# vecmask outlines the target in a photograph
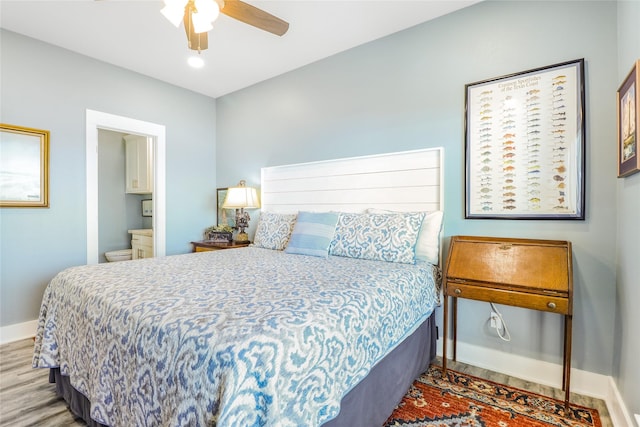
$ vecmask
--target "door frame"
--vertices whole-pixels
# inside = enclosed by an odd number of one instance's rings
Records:
[[[151,137],[154,151],[153,162],[154,189],[153,194],[153,216],[152,220],[154,251],[154,256],[164,256],[166,252],[166,149],[165,126],[135,119],[87,109],[86,114],[86,159],[87,241],[87,264],[97,264],[99,259],[98,240],[99,229],[98,206],[98,129],[142,135]]]

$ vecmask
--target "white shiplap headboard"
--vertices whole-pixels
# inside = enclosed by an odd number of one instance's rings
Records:
[[[444,210],[443,173],[443,148],[426,149],[298,164],[262,168],[261,179],[261,202],[263,210],[281,213],[294,213],[302,210],[311,211],[327,211],[360,212],[368,208],[376,208],[400,211],[427,211]]]

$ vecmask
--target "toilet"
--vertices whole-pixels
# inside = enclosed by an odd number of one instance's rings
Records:
[[[121,250],[111,251],[105,252],[105,258],[110,262],[114,262],[130,260],[132,259],[132,249],[125,249]]]

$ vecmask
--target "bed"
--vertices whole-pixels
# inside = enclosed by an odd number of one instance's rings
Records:
[[[263,169],[261,186],[263,206],[252,247],[70,268],[58,274],[44,292],[32,366],[50,369],[50,377],[73,411],[92,425],[130,426],[181,425],[365,426],[382,425],[415,377],[425,370],[435,355],[435,313],[439,292],[439,243],[441,215],[441,149],[436,149]],[[388,244],[374,246],[362,241],[389,232]],[[428,260],[418,256],[419,241],[429,234]]]

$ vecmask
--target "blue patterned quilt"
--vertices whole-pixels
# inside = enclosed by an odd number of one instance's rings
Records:
[[[425,320],[435,307],[437,296],[431,264],[412,265],[336,257],[325,259],[252,247],[70,268],[59,273],[46,288],[42,303],[32,365],[39,368],[60,367],[62,374],[69,375],[73,386],[92,401],[91,417],[104,424],[115,426],[317,426],[337,416],[341,398],[369,372],[372,367]]]

